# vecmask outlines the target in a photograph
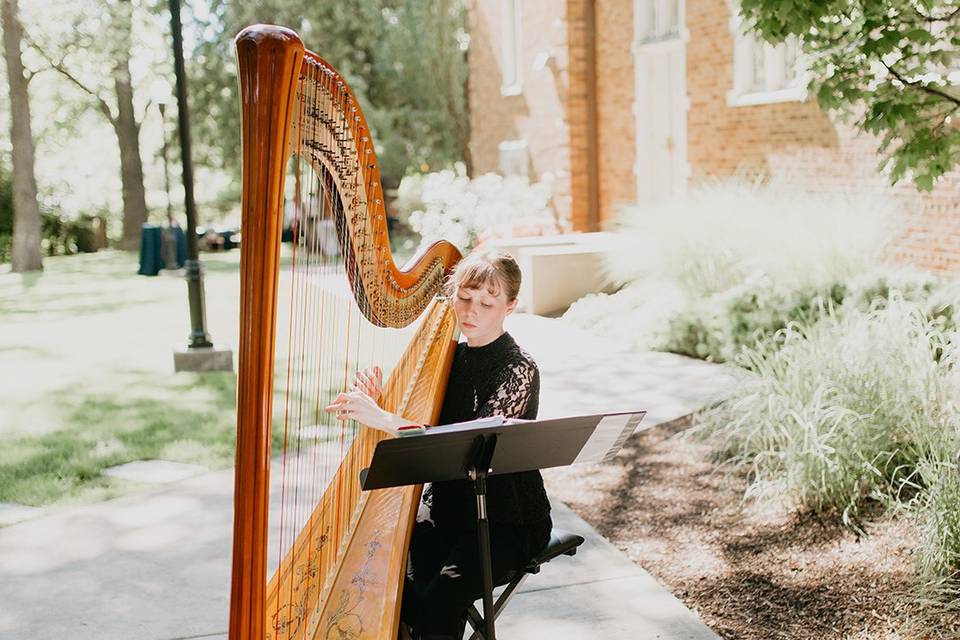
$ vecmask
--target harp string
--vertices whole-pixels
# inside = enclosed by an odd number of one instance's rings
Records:
[[[366,319],[384,314],[384,297],[371,290],[357,301],[350,291],[349,278],[359,278],[361,272],[382,271],[384,256],[366,249],[372,237],[364,223],[355,224],[356,239],[335,236],[345,230],[345,221],[360,213],[368,216],[373,233],[384,233],[379,180],[371,179],[369,132],[359,130],[360,121],[335,75],[305,59],[301,80],[296,132],[290,166],[293,189],[286,206],[292,206],[294,229],[291,268],[288,273],[290,290],[282,457],[279,492],[280,508],[277,565],[316,567],[316,573],[302,582],[291,578],[277,584],[285,593],[267,615],[274,620],[290,620],[289,603],[304,603],[305,589],[317,594],[337,559],[341,541],[351,525],[360,494],[358,473],[382,434],[350,420],[341,421],[323,410],[339,391],[348,389],[356,371],[381,364],[384,382],[389,379],[391,364],[409,381],[417,366],[416,357],[397,360],[399,346],[408,342],[422,319],[402,329],[376,327]],[[355,171],[341,171],[338,178],[321,161],[317,147],[335,149],[346,135],[354,138],[361,157]],[[282,635],[277,627],[276,639],[299,638],[301,632],[291,628]],[[300,532],[307,525],[310,543],[302,547]],[[419,339],[417,349],[426,348],[425,339]],[[324,544],[312,544],[314,539],[326,539]],[[339,192],[337,179],[344,188],[345,193]]]

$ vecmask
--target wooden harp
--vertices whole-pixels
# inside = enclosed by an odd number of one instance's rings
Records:
[[[383,196],[373,143],[363,112],[348,86],[332,66],[305,48],[293,30],[259,24],[241,31],[236,40],[242,111],[242,240],[235,505],[229,631],[230,640],[369,639],[396,638],[409,535],[419,501],[419,486],[361,493],[358,477],[383,434],[354,423],[342,423],[322,410],[335,393],[348,385],[356,367],[377,360],[377,345],[397,343],[396,337],[363,339],[374,331],[409,335],[385,383],[380,405],[417,423],[437,420],[456,341],[456,324],[449,304],[439,295],[443,281],[461,255],[449,242],[436,243],[401,270],[395,263],[389,246]],[[272,429],[275,355],[278,335],[287,341],[286,376],[283,435]],[[292,269],[281,270],[281,238],[284,215],[294,218]],[[280,489],[271,501],[271,439],[283,437]],[[276,569],[268,578],[268,539],[271,513],[279,511],[279,544],[269,546]],[[287,304],[277,302],[290,286],[289,317],[280,319]]]

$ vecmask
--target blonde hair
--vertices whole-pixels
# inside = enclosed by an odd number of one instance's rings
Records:
[[[501,290],[505,292],[508,303],[517,299],[521,282],[521,272],[518,264],[511,254],[501,250],[489,249],[479,249],[472,252],[458,263],[446,281],[444,289],[446,294],[452,297],[460,287],[477,289],[485,287],[494,295],[499,295]]]

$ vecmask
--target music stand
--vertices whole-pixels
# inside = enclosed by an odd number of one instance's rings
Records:
[[[367,490],[468,478],[473,481],[477,504],[477,528],[482,571],[484,623],[483,637],[487,640],[495,640],[495,617],[493,609],[493,580],[490,556],[490,542],[486,503],[486,481],[489,476],[555,467],[585,462],[604,462],[613,458],[646,413],[642,411],[602,414],[543,420],[514,422],[493,426],[474,426],[469,423],[431,428],[421,434],[382,440],[376,447],[369,467],[361,472],[361,488]]]

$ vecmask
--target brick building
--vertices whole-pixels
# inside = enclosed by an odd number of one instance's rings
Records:
[[[654,201],[680,191],[699,178],[729,175],[738,171],[781,176],[811,189],[891,189],[902,205],[905,224],[891,251],[896,259],[939,271],[960,271],[960,171],[946,176],[932,193],[919,193],[906,181],[892,188],[877,171],[876,141],[827,116],[806,93],[794,43],[770,47],[741,34],[732,0],[472,0],[469,7],[471,144],[475,172],[523,173],[552,183],[554,208],[578,230],[598,229],[613,217],[619,204]]]

